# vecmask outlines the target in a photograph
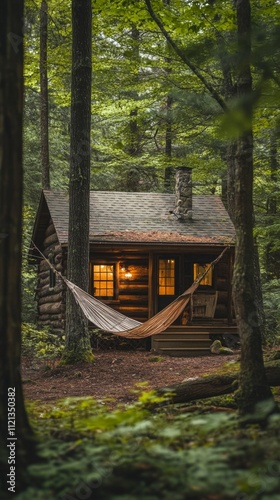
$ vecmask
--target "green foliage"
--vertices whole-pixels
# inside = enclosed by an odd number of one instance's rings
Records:
[[[267,342],[271,345],[279,345],[280,341],[280,280],[275,279],[267,282],[264,284],[263,289],[264,306],[266,315],[266,338]]]
[[[25,205],[23,208],[23,246],[24,250],[22,258],[22,309],[23,311],[22,318],[24,322],[35,323],[35,315],[36,307],[34,299],[35,299],[35,289],[37,278],[36,273],[34,268],[32,268],[28,262],[28,252],[31,241],[32,227],[35,215],[35,213],[31,206]]]
[[[26,500],[32,497],[41,500],[48,498],[76,499],[87,493],[87,497],[103,500],[144,498],[155,499],[170,499],[200,498],[235,499],[275,498],[280,486],[279,474],[280,460],[278,441],[280,417],[276,414],[271,417],[266,432],[255,425],[242,429],[235,413],[198,411],[191,413],[172,410],[157,412],[147,410],[146,400],[152,401],[153,395],[143,393],[137,403],[113,410],[103,401],[98,401],[91,398],[68,398],[53,405],[32,404],[28,407],[38,434],[40,462],[32,465],[27,470],[27,477],[30,485],[24,493],[18,495],[19,500]]]
[[[161,356],[149,356],[149,359],[148,357],[149,362],[156,362],[154,363],[162,362],[166,359],[165,358]]]
[[[49,332],[48,329],[40,330],[33,326],[29,324],[24,323],[22,326],[22,354],[31,357],[35,359],[44,359],[47,363],[60,357],[62,354],[64,347],[64,337],[60,337],[56,335]]]

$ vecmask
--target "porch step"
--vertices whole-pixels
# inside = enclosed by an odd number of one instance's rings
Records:
[[[186,336],[178,338],[177,336],[173,338],[166,338],[154,339],[153,344],[153,348],[174,348],[172,347],[181,348],[209,348],[212,342],[209,337],[205,338],[186,338]]]
[[[164,332],[159,334],[158,334],[153,337],[154,341],[162,340],[166,339],[175,340],[193,339],[202,340],[209,340],[209,333],[205,332],[181,332],[176,330],[175,329],[173,333],[168,330]]]
[[[152,349],[159,353],[172,356],[185,357],[211,355],[210,347],[216,335],[238,335],[238,330],[236,326],[230,326],[224,323],[216,324],[214,324],[180,325],[172,325],[160,334],[153,336],[152,341]]]
[[[230,326],[225,324],[217,325],[200,325],[202,324],[197,325],[191,324],[193,325],[188,325],[184,326],[180,325],[173,325],[167,328],[165,332],[167,333],[182,332],[186,334],[190,334],[192,333],[196,336],[197,333],[217,334],[221,335],[228,334],[238,334],[238,328],[234,325]]]
[[[211,352],[210,352],[209,348],[189,348],[191,347],[185,348],[170,347],[166,348],[161,348],[156,352],[163,354],[176,357],[186,357],[205,356],[212,356]]]

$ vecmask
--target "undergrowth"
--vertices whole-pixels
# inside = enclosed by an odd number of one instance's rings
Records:
[[[31,403],[28,408],[33,426],[36,430],[39,442],[38,451],[41,461],[29,467],[27,473],[30,485],[25,492],[16,496],[20,500],[37,499],[79,500],[86,499],[115,500],[153,499],[174,500],[188,499],[217,500],[229,499],[244,500],[250,499],[279,500],[280,483],[279,414],[271,417],[268,427],[264,430],[255,425],[242,429],[235,410],[213,411],[213,406],[208,409],[197,402],[197,407],[168,406],[156,411],[147,409],[151,403],[159,402],[154,391],[140,393],[137,403],[111,410],[108,402],[89,398],[68,398],[52,404]],[[220,403],[225,407],[225,400]]]
[[[30,357],[34,360],[39,359],[44,361],[46,365],[52,367],[54,362],[61,357],[64,350],[65,339],[64,335],[60,337],[56,334],[51,333],[48,328],[43,329],[39,329],[31,324],[23,323],[22,328],[22,354]]]

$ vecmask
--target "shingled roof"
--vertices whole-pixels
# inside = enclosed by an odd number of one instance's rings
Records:
[[[193,219],[182,222],[169,212],[175,209],[175,196],[171,194],[141,192],[91,191],[90,196],[90,242],[129,242],[146,243],[150,242],[165,243],[202,243],[223,244],[232,242],[235,234],[233,225],[221,200],[218,196],[193,195]],[[43,191],[35,225],[33,237],[36,241],[36,232],[43,229],[40,219],[40,212],[44,211],[46,220],[46,208],[47,208],[54,224],[59,241],[63,245],[68,244],[68,228],[69,200],[67,192]]]

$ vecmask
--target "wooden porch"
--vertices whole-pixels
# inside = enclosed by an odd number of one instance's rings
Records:
[[[179,357],[211,355],[210,347],[215,337],[226,336],[234,335],[238,336],[238,330],[236,325],[230,325],[225,321],[212,320],[208,322],[194,323],[190,325],[172,325],[167,330],[162,333],[157,335],[152,338],[152,350],[160,354]]]

